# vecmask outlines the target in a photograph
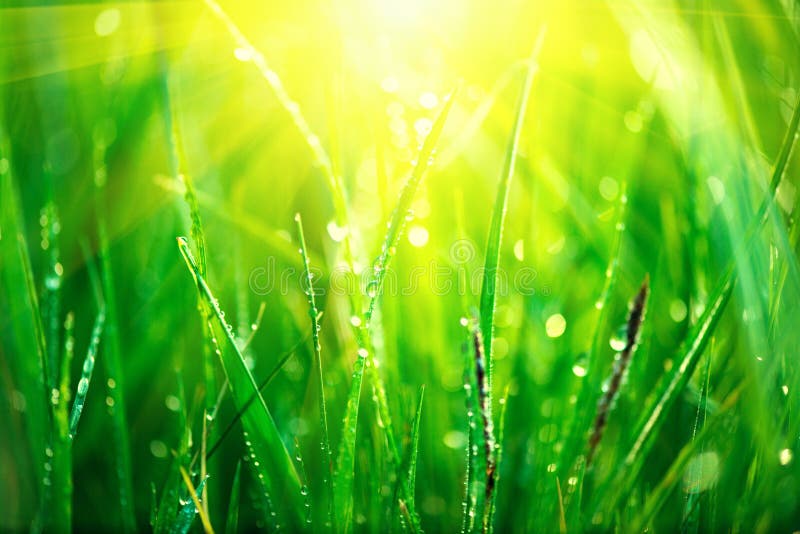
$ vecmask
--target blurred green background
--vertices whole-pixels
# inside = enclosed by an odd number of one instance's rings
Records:
[[[86,264],[100,261],[105,229],[118,325],[119,373],[112,388],[123,396],[137,529],[147,529],[154,486],[160,496],[183,431],[181,414],[188,410],[198,448],[203,404],[203,332],[195,288],[174,240],[191,232],[181,172],[193,179],[207,244],[208,280],[239,337],[248,338],[263,302],[264,316],[246,352],[258,381],[310,330],[294,216],[301,213],[323,312],[321,340],[331,439],[336,451],[356,350],[350,301],[329,286],[346,267],[341,238],[349,234],[358,275],[378,256],[388,219],[417,152],[447,94],[461,84],[430,170],[422,184],[392,267],[398,287],[382,296],[372,336],[396,429],[407,443],[420,386],[426,386],[421,422],[416,504],[423,525],[430,532],[459,530],[462,508],[468,427],[463,385],[467,334],[460,322],[477,305],[490,217],[527,59],[539,33],[546,26],[510,194],[499,264],[511,283],[497,297],[493,379],[496,395],[509,388],[495,526],[500,531],[559,530],[559,489],[569,485],[571,459],[561,460],[593,337],[610,340],[596,356],[601,375],[611,373],[614,339],[625,320],[627,304],[648,272],[652,289],[642,340],[599,450],[594,476],[600,486],[617,472],[659,381],[682,356],[680,350],[731,259],[736,263],[737,286],[692,381],[677,397],[627,500],[606,508],[601,492],[584,496],[585,515],[568,529],[590,528],[596,509],[624,532],[662,483],[670,489],[647,524],[658,532],[678,529],[785,531],[800,526],[798,318],[797,164],[789,163],[765,225],[741,248],[763,198],[798,96],[800,12],[793,0],[487,2],[446,0],[226,1],[220,5],[262,57],[238,40],[204,2],[59,3],[6,0],[0,10],[0,117],[2,188],[0,327],[0,528],[26,529],[41,512],[42,436],[46,396],[34,396],[36,336],[28,295],[15,274],[21,260],[14,223],[25,237],[43,324],[60,324],[73,311],[77,349],[71,372],[76,385],[97,310]],[[111,394],[104,341],[73,448],[73,525],[77,530],[122,528]],[[317,527],[325,520],[322,456],[312,344],[306,341],[263,393],[288,449],[296,438],[302,451]],[[380,531],[397,525],[394,486],[367,380],[364,386],[355,460],[355,531]],[[209,464],[208,496],[211,522],[222,531],[236,462],[245,451],[237,429]],[[326,178],[283,98],[294,102],[342,181],[351,225],[339,227]],[[266,526],[252,474],[243,469],[239,527]],[[620,269],[609,303],[607,325],[594,332],[609,261]],[[696,441],[686,469],[664,478],[683,447]],[[286,285],[262,292],[258,277],[268,269]],[[628,200],[618,253],[613,245],[623,192]],[[228,399],[217,418],[223,428],[236,412]],[[451,286],[436,289],[431,273],[440,267]],[[697,439],[699,428],[713,415],[720,423]],[[175,146],[173,121],[182,135]],[[54,339],[58,356],[63,332]]]

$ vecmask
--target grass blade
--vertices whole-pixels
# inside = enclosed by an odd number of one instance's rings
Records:
[[[408,466],[408,488],[413,496],[416,485],[416,474],[419,439],[419,434],[425,389],[424,384],[420,389],[418,405],[411,432],[411,441]]]
[[[172,530],[173,534],[187,534],[196,515],[200,516],[206,534],[213,534],[213,530],[201,502],[200,502],[207,479],[202,479],[199,485],[195,489],[185,468],[181,466],[180,473],[185,485],[189,492],[190,498],[182,507],[179,512]]]
[[[323,474],[328,490],[330,502],[329,507],[329,520],[333,525],[335,520],[333,509],[333,461],[328,428],[327,407],[325,397],[324,379],[321,355],[321,346],[319,333],[321,328],[319,321],[321,314],[318,310],[316,303],[314,288],[301,217],[299,213],[295,216],[300,244],[300,252],[303,260],[307,285],[304,290],[308,298],[309,308],[309,315],[311,319],[311,334],[313,342],[315,359],[316,359],[319,384],[319,401],[320,421],[322,428],[322,442],[324,465]]]
[[[220,306],[201,274],[185,238],[178,238],[178,246],[190,272],[194,278],[202,301],[208,314],[213,318],[209,325],[215,340],[219,356],[228,379],[235,404],[241,410],[251,395],[256,394],[258,399],[243,411],[242,420],[248,452],[255,457],[253,465],[265,494],[271,494],[277,509],[283,511],[289,527],[302,525],[302,514],[303,506],[299,476],[271,415],[245,362],[232,333],[232,328],[226,321]]]
[[[543,43],[545,31],[541,30],[538,36],[530,57],[524,83],[516,107],[514,123],[505,156],[504,164],[491,217],[490,230],[487,242],[484,275],[480,300],[480,329],[484,334],[485,349],[488,363],[487,370],[487,382],[490,389],[492,382],[492,343],[496,295],[497,273],[504,223],[507,207],[511,179],[514,173],[519,141],[528,101],[534,77],[538,69],[537,59]]]
[[[94,369],[96,357],[103,333],[106,317],[105,307],[101,307],[96,318],[93,328],[89,346],[83,364],[82,375],[79,381],[74,401],[69,419],[69,435],[70,439],[74,439],[85,402]]]
[[[369,359],[377,402],[377,411],[384,429],[392,462],[398,470],[401,466],[401,458],[392,426],[385,389],[380,376],[376,371],[370,346],[370,325],[382,288],[386,270],[394,254],[405,224],[412,216],[410,209],[419,184],[432,161],[433,153],[455,99],[455,90],[447,98],[420,150],[416,164],[404,186],[390,220],[380,254],[373,264],[372,275],[367,286],[367,294],[369,301],[357,338],[359,348],[351,383],[343,425],[343,430],[334,473],[334,507],[337,514],[337,527],[340,532],[349,532],[352,527],[353,489],[356,430],[363,375]],[[401,484],[402,498],[407,504],[412,503],[407,494],[407,488]],[[409,516],[414,517],[413,510],[409,510]]]

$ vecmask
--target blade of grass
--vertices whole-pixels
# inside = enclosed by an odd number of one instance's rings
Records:
[[[395,498],[400,504],[402,524],[405,528],[413,528],[413,525],[420,525],[419,517],[412,517],[410,512],[416,508],[415,503],[416,472],[418,452],[419,434],[423,400],[425,388],[423,384],[420,389],[418,404],[411,431],[409,451],[403,464],[404,468],[395,490]],[[403,484],[405,487],[405,494],[411,498],[410,506],[403,497],[398,497],[398,493]]]
[[[199,515],[206,534],[213,534],[213,529],[210,523],[200,500],[207,479],[202,479],[196,490],[192,483],[188,473],[182,465],[180,469],[181,476],[185,485],[189,492],[190,499],[181,509],[176,520],[173,530],[173,534],[186,534],[188,531],[196,515]]]
[[[69,434],[69,422],[68,405],[71,399],[71,382],[70,369],[74,354],[74,313],[68,311],[64,324],[64,342],[61,356],[57,402],[54,407],[55,426],[56,430],[54,457],[53,485],[57,494],[55,499],[54,524],[59,525],[72,525],[72,499],[73,489],[71,440]]]
[[[367,286],[368,304],[357,332],[358,354],[355,364],[343,424],[343,430],[334,473],[334,507],[337,515],[337,527],[340,532],[348,532],[352,527],[353,499],[352,493],[354,472],[356,430],[363,375],[368,362],[371,372],[380,425],[384,430],[391,460],[395,469],[401,469],[401,458],[391,421],[385,389],[382,379],[376,369],[370,338],[370,325],[382,288],[386,270],[394,254],[405,224],[412,216],[410,210],[418,186],[431,163],[433,153],[455,99],[455,90],[447,98],[421,148],[417,162],[403,188],[390,220],[380,254],[373,264],[372,275]],[[408,496],[408,489],[405,484],[401,484],[401,497],[407,505],[414,503]],[[415,516],[414,510],[407,510],[412,520]],[[418,525],[411,524],[412,529],[418,530]]]
[[[206,241],[196,193],[193,180],[188,170],[179,118],[174,103],[174,88],[167,73],[163,77],[165,86],[164,97],[166,110],[165,117],[169,131],[172,171],[174,176],[182,181],[185,186],[184,200],[189,210],[191,236],[198,254],[200,275],[207,278]],[[215,394],[217,390],[214,363],[211,346],[211,333],[207,326],[210,318],[205,314],[202,306],[198,301],[198,311],[201,315],[204,341],[202,348],[202,355],[205,392],[205,408],[208,414],[214,408]],[[202,449],[200,459],[200,478],[205,481],[208,469],[205,448],[208,438],[206,427],[207,419],[203,416],[203,431],[201,437]],[[208,515],[208,496],[209,484],[204,484],[202,499],[205,514]]]
[[[178,451],[172,451],[173,457],[169,468],[159,504],[157,508],[153,531],[157,534],[169,533],[174,527],[175,519],[179,512],[181,489],[183,485],[180,468],[187,463],[189,454],[191,435],[190,418],[187,412],[187,404],[181,368],[176,365],[175,370],[176,395],[179,400],[178,422],[176,426],[180,429],[178,440]]]
[[[620,469],[611,484],[616,492],[613,497],[607,497],[614,504],[621,502],[630,492],[633,483],[643,466],[647,455],[653,443],[651,439],[663,423],[666,415],[689,380],[722,315],[724,309],[731,296],[734,285],[733,269],[729,268],[723,278],[723,283],[709,299],[709,303],[699,320],[684,350],[684,355],[670,376],[665,377],[665,384],[653,404],[643,411],[645,418],[633,434],[636,438],[630,450],[623,461],[624,468]],[[599,490],[598,495],[609,495],[609,491]],[[604,510],[616,510],[615,505]]]
[[[322,448],[324,464],[323,475],[328,491],[329,504],[328,511],[329,520],[333,526],[335,520],[333,509],[333,496],[334,492],[333,481],[333,461],[328,428],[327,409],[325,397],[324,379],[321,355],[321,346],[319,333],[321,328],[319,322],[321,314],[318,310],[316,303],[314,288],[301,217],[298,212],[295,217],[300,245],[300,253],[303,260],[307,285],[304,290],[308,298],[309,308],[309,314],[311,321],[311,334],[313,342],[319,385],[319,400],[320,422],[322,429]]]
[[[103,333],[106,317],[105,307],[101,307],[95,320],[88,349],[84,361],[82,371],[82,375],[79,381],[73,405],[70,413],[69,422],[69,438],[73,440],[77,432],[77,428],[83,409],[93,373],[96,358]]]
[[[492,344],[496,295],[497,273],[499,263],[500,249],[511,181],[514,172],[520,138],[529,96],[535,75],[538,70],[537,59],[541,50],[546,32],[543,28],[539,34],[530,56],[524,83],[516,107],[514,123],[506,151],[504,164],[491,217],[489,236],[487,240],[486,255],[483,281],[480,300],[480,328],[483,333],[487,360],[487,383],[490,390],[492,382]]]
[[[209,324],[216,343],[216,348],[229,382],[234,401],[238,409],[242,410],[250,395],[255,393],[258,399],[243,411],[242,420],[248,452],[254,457],[252,464],[265,494],[271,494],[276,501],[276,509],[285,512],[285,519],[290,527],[301,527],[303,505],[298,474],[272,417],[253,377],[244,360],[232,332],[232,327],[226,321],[220,306],[200,272],[185,238],[178,238],[178,246],[190,272],[194,277],[201,300],[209,313],[215,320]]]

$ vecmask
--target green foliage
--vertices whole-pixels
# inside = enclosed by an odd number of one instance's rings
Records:
[[[800,122],[800,21],[792,1],[644,0],[537,2],[378,1],[61,3],[12,1],[0,8],[0,460],[0,531],[134,531],[177,532],[271,530],[329,532],[553,532],[793,531],[800,522],[800,368],[797,364],[800,306],[800,165],[793,155]]]

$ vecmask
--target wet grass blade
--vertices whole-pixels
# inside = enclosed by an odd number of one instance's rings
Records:
[[[432,161],[433,153],[455,99],[455,90],[447,98],[420,150],[416,164],[404,186],[397,204],[390,219],[380,254],[373,264],[373,270],[367,286],[368,305],[357,334],[358,350],[344,417],[342,437],[339,447],[334,474],[334,506],[336,514],[336,526],[339,532],[348,532],[352,529],[354,464],[357,421],[364,372],[369,359],[377,402],[377,411],[386,434],[391,461],[397,470],[401,468],[401,457],[392,426],[383,382],[373,363],[370,348],[370,325],[382,287],[387,268],[394,254],[404,226],[412,216],[410,209],[419,184]],[[401,484],[402,499],[408,504],[413,500],[408,498],[406,484]],[[410,509],[409,515],[414,518],[414,512]]]
[[[635,438],[631,447],[624,460],[624,467],[610,484],[614,493],[603,502],[612,502],[615,506],[607,509],[613,509],[628,496],[636,479],[653,444],[653,438],[663,423],[666,416],[691,377],[705,349],[708,344],[732,294],[736,279],[736,260],[731,260],[711,296],[705,309],[684,345],[680,362],[664,380],[656,400],[642,413],[646,414],[634,433]],[[799,97],[772,172],[767,198],[762,202],[756,215],[752,220],[745,232],[741,247],[747,247],[767,219],[775,200],[776,191],[790,158],[800,124],[800,97]]]
[[[508,201],[511,180],[513,176],[517,157],[518,147],[529,96],[535,75],[538,70],[537,59],[543,43],[545,31],[541,29],[530,57],[524,83],[516,107],[514,123],[506,151],[504,164],[491,217],[489,236],[487,240],[484,274],[480,300],[480,328],[483,333],[488,366],[487,371],[487,381],[490,389],[492,381],[492,344],[496,296],[497,274],[503,230]]]
[[[333,525],[335,520],[333,510],[333,496],[334,492],[333,481],[333,461],[328,428],[327,407],[325,396],[324,379],[321,355],[320,331],[321,327],[319,322],[321,315],[317,308],[312,277],[301,217],[299,213],[295,216],[300,244],[300,252],[303,260],[307,285],[304,290],[308,298],[309,308],[309,314],[311,321],[311,332],[319,384],[319,400],[320,422],[322,429],[322,444],[324,464],[323,470],[329,496],[329,520]]]
[[[421,386],[419,396],[418,405],[411,432],[411,439],[407,474],[408,478],[408,488],[413,496],[416,486],[416,477],[420,427],[425,389],[425,386]]]
[[[85,402],[95,365],[96,358],[103,333],[106,317],[105,307],[101,307],[95,320],[89,346],[84,360],[81,377],[79,381],[74,401],[69,418],[69,435],[70,439],[74,439]]]
[[[353,488],[357,421],[365,366],[368,353],[366,349],[360,348],[354,367],[343,422],[343,430],[336,461],[333,480],[334,492],[333,498],[336,517],[335,526],[338,532],[346,533],[352,531],[353,511]]]
[[[228,507],[226,525],[225,530],[226,534],[236,534],[238,528],[240,493],[240,482],[241,462],[237,462],[230,495],[230,501]]]
[[[181,466],[180,470],[181,476],[191,498],[181,507],[172,530],[172,534],[186,534],[189,530],[196,516],[200,516],[206,534],[213,534],[213,530],[207,516],[204,511],[201,501],[202,495],[207,479],[202,479],[199,485],[195,489],[185,468]]]
[[[301,527],[303,506],[299,476],[272,417],[244,360],[232,331],[232,326],[227,323],[218,302],[200,272],[185,238],[178,238],[178,246],[190,272],[194,277],[202,302],[212,319],[209,324],[221,362],[227,376],[235,404],[241,410],[251,395],[256,394],[258,399],[243,411],[242,420],[248,453],[254,457],[252,464],[264,493],[271,495],[277,509],[285,514],[283,519],[291,527]]]
[[[71,381],[70,370],[72,361],[74,357],[74,316],[73,312],[68,312],[64,324],[64,341],[60,363],[59,380],[57,402],[54,407],[55,435],[53,478],[53,483],[56,493],[54,517],[54,525],[72,525],[72,498],[73,490],[72,467],[72,450],[69,429],[69,416],[68,405],[71,399]]]
[[[458,89],[454,89],[447,98],[424,142],[410,175],[402,189],[397,203],[390,218],[380,253],[373,264],[373,272],[367,288],[367,292],[369,299],[369,305],[365,315],[366,322],[368,326],[381,292],[386,271],[394,254],[405,225],[414,217],[411,207],[419,185],[423,178],[428,168],[432,165],[434,152],[455,99]]]
[[[420,425],[425,387],[421,386],[420,391],[417,409],[412,425],[409,448],[406,458],[403,464],[403,473],[398,481],[395,496],[399,490],[410,500],[407,503],[404,497],[396,497],[399,503],[401,514],[401,521],[404,528],[410,529],[416,532],[421,530],[420,521],[418,516],[415,511],[416,507],[415,501],[416,477]]]

